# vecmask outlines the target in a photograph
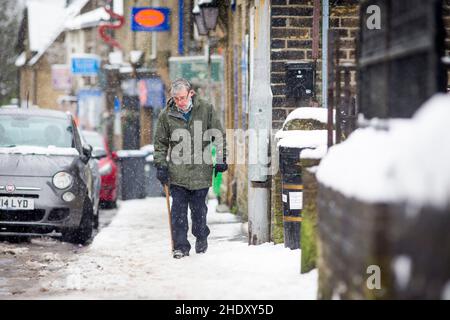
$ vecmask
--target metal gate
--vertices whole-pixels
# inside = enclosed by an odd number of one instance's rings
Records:
[[[431,96],[437,92],[445,92],[447,84],[447,73],[441,59],[444,55],[445,30],[442,21],[443,5],[441,0],[368,0],[361,3],[360,20],[360,33],[358,57],[358,103],[359,111],[368,119],[375,117],[382,118],[391,118],[395,117],[408,118]],[[381,29],[369,29],[367,21],[370,16],[367,12],[368,7],[374,5],[379,8]]]

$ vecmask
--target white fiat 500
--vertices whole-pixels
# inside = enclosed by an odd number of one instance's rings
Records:
[[[91,155],[92,147],[82,143],[78,129],[71,115],[63,112],[38,109],[0,109],[0,235],[15,236],[20,235],[31,236],[40,234],[61,235],[65,241],[84,244],[91,238],[93,226],[98,218],[98,211],[100,180],[97,164]]]

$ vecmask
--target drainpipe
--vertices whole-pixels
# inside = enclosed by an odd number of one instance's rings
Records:
[[[323,25],[322,32],[322,98],[323,104],[322,102],[322,107],[328,107],[328,71],[327,73],[328,67],[327,59],[328,55],[328,41],[329,19],[329,0],[322,0],[322,27]]]
[[[31,105],[38,105],[37,100],[37,92],[38,88],[37,79],[37,71],[34,65],[30,68],[32,68],[32,83],[33,93]],[[29,99],[27,99],[28,102],[27,103],[29,108]],[[37,61],[36,65],[38,63]]]
[[[149,58],[151,62],[157,58],[157,38],[158,32],[152,32],[151,35],[151,54]],[[160,4],[159,0],[153,0],[152,3],[153,7],[159,7],[160,5]]]
[[[158,34],[157,32],[153,32],[151,35],[151,54],[149,58],[152,61],[156,59],[157,57],[157,34]]]
[[[270,194],[268,165],[264,163],[269,160],[269,148],[270,134],[272,127],[272,93],[270,83],[270,47],[270,0],[255,1],[255,34],[253,62],[254,70],[253,75],[254,79],[251,83],[249,111],[249,139],[248,188],[248,212],[249,222],[248,226],[249,238],[249,244],[256,245],[270,241],[270,229],[269,198]]]
[[[178,54],[181,55],[179,56],[184,55],[184,23],[184,0],[179,0],[178,9],[179,17],[179,21],[178,40]]]
[[[16,87],[17,93],[16,92],[18,101],[17,104],[20,109],[21,105],[21,100],[22,102],[21,93],[21,71],[23,67],[18,67],[17,70],[17,89]]]

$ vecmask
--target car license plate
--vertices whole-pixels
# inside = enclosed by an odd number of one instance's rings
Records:
[[[13,210],[34,210],[34,199],[21,198],[17,197],[0,197],[0,209]]]

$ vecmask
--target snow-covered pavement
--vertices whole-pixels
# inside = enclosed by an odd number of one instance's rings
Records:
[[[171,253],[167,211],[165,198],[148,198],[122,202],[114,220],[97,235],[90,247],[74,257],[67,265],[51,278],[41,279],[39,292],[28,292],[20,298],[52,299],[207,299],[315,299],[317,291],[317,269],[305,275],[300,275],[300,250],[285,249],[283,245],[266,244],[258,246],[248,246],[246,239],[242,234],[240,221],[235,215],[228,213],[215,213],[216,200],[209,200],[208,223],[211,230],[207,254],[197,254],[191,248],[191,255],[182,259],[173,259]],[[195,238],[189,232],[189,240],[194,248]]]

